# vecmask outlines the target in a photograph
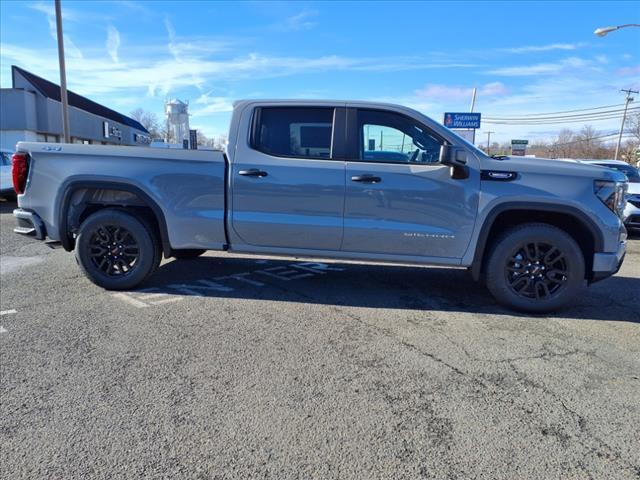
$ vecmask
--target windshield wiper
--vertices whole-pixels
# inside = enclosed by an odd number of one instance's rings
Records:
[[[509,158],[507,155],[503,155],[495,154],[490,157],[493,158],[497,160],[503,160]]]

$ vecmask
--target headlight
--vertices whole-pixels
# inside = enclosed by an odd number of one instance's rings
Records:
[[[627,182],[617,182],[601,180],[594,180],[594,192],[603,203],[611,210],[619,216],[622,217],[625,205],[625,199],[627,188]]]

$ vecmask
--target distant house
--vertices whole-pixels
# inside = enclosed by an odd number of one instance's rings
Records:
[[[0,145],[2,149],[13,150],[18,141],[60,142],[63,136],[60,86],[16,66],[12,66],[12,88],[0,88]],[[113,145],[133,145],[148,146],[150,142],[149,132],[137,121],[133,119],[68,90],[69,117],[71,141],[77,143]]]

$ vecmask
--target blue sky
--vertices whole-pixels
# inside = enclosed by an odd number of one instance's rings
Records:
[[[630,2],[290,2],[157,2],[145,1],[77,2],[62,0],[69,89],[127,114],[138,106],[162,115],[164,99],[171,96],[190,101],[191,125],[212,137],[226,132],[233,100],[244,98],[330,98],[380,100],[409,105],[441,121],[444,111],[468,111],[472,87],[479,88],[476,110],[486,115],[517,115],[621,104],[620,88],[640,88],[640,28],[626,28],[600,39],[592,34],[597,27],[640,22],[640,2]],[[0,86],[10,88],[10,65],[15,64],[58,83],[53,2],[16,2],[0,1]],[[544,126],[490,126],[495,139],[552,137],[562,126],[579,129],[583,124]],[[591,123],[594,127],[607,133],[620,127],[617,119]]]

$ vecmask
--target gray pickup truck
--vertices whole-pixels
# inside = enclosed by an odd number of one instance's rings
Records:
[[[236,102],[231,122],[227,151],[170,150],[153,148],[19,142],[13,161],[13,177],[18,199],[16,232],[61,242],[66,251],[74,250],[79,264],[91,281],[107,289],[132,289],[146,280],[158,266],[162,257],[190,258],[211,250],[413,264],[468,267],[475,279],[484,281],[498,302],[522,311],[549,311],[567,304],[584,285],[609,277],[620,269],[626,249],[626,232],[621,219],[627,185],[624,174],[608,169],[574,162],[508,157],[491,158],[438,123],[414,110],[397,105],[344,101],[250,101]]]

